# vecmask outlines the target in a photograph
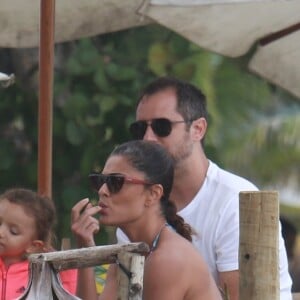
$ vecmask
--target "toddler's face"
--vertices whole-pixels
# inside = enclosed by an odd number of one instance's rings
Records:
[[[26,213],[22,206],[12,203],[5,199],[0,201],[0,255],[6,264],[14,263],[20,261],[24,259],[24,255],[28,249],[32,246],[32,242],[37,238],[36,227],[34,218]]]

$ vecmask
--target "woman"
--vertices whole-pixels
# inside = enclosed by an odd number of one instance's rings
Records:
[[[199,300],[222,299],[205,263],[190,241],[192,230],[176,213],[176,208],[168,198],[172,187],[174,167],[172,158],[168,154],[161,146],[155,143],[144,141],[131,141],[117,147],[108,158],[101,174],[93,173],[90,178],[99,195],[99,206],[93,206],[88,203],[88,199],[83,199],[72,208],[72,230],[76,237],[79,247],[95,246],[93,236],[99,229],[99,224],[118,226],[123,230],[132,242],[146,242],[151,250],[146,255],[144,271],[144,281],[143,300]],[[97,298],[95,289],[92,269],[79,270],[78,291],[78,296],[84,299],[116,299],[117,292],[116,277],[116,265],[111,266],[103,293]],[[99,221],[92,216],[97,213],[101,214]]]

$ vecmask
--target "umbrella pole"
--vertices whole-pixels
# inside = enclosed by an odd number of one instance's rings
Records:
[[[39,72],[39,98],[38,121],[38,193],[50,197],[52,196],[52,125],[53,117],[52,119],[53,111],[53,73],[54,51],[54,40],[55,0],[41,0],[40,5],[40,33]]]

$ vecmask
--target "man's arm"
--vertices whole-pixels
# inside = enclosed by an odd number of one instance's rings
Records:
[[[219,272],[220,286],[221,284],[220,288],[222,289],[222,293],[224,292],[225,294],[228,293],[229,297],[230,300],[238,300],[239,298],[239,271],[237,270],[233,271],[223,272]]]

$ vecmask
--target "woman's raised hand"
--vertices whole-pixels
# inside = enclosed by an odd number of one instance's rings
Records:
[[[100,228],[99,220],[93,216],[102,209],[98,205],[94,206],[90,203],[88,198],[84,198],[73,206],[71,213],[71,229],[76,239],[78,247],[88,247],[95,246],[94,234],[98,232]]]

